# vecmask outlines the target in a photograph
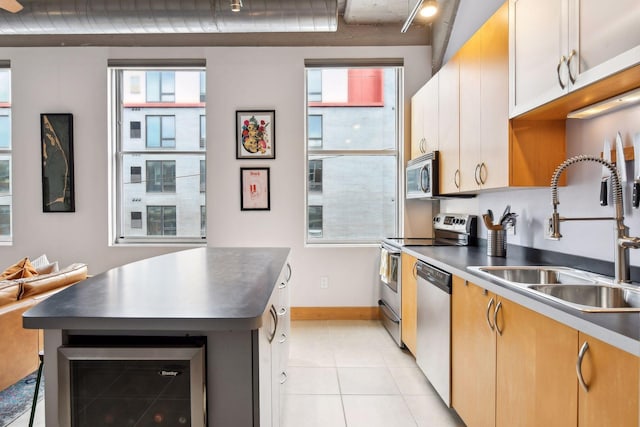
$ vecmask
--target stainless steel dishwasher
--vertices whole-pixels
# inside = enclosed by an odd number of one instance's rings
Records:
[[[451,274],[418,260],[417,267],[417,335],[416,358],[417,364],[445,403],[450,407],[450,382],[451,346],[450,342],[451,334]]]

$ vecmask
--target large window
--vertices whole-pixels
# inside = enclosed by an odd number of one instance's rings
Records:
[[[11,126],[11,73],[8,64],[0,64],[0,242],[11,242],[12,238],[12,183],[11,179],[12,157]]]
[[[400,160],[401,106],[402,68],[398,66],[368,67],[317,67],[307,64],[306,157],[306,207],[307,243],[377,243],[381,238],[397,235],[399,219],[399,195],[398,173]]]
[[[206,122],[204,96],[204,63],[192,66],[166,67],[145,66],[135,67],[128,64],[110,63],[110,69],[113,112],[111,122],[114,138],[112,142],[113,166],[115,181],[112,197],[114,210],[111,235],[113,243],[200,243],[207,237],[203,235],[203,214],[206,210],[206,195],[203,183],[206,175],[206,146],[201,143]]]

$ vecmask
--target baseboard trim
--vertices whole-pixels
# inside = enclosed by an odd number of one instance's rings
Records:
[[[373,307],[291,307],[291,319],[294,320],[376,320],[380,319],[379,306]]]

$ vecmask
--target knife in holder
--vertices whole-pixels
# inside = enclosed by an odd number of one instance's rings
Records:
[[[607,166],[602,166],[602,178],[600,190],[600,206],[608,206],[608,189],[610,172]],[[611,158],[611,148],[609,140],[605,140],[603,150],[603,160],[610,162]]]

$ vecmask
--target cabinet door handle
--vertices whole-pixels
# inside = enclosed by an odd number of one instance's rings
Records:
[[[290,281],[292,274],[292,268],[290,264],[291,263],[287,263],[286,268],[287,266],[287,272],[285,276],[285,281],[288,283]]]
[[[567,62],[568,76],[571,83],[571,84],[575,84],[576,79],[577,78],[573,76],[571,66],[573,58],[576,56],[576,51],[572,49],[572,50],[567,60]]]
[[[480,176],[480,171],[481,165],[479,164],[477,164],[475,168],[474,174],[474,178],[477,185],[480,185],[481,183]]]
[[[281,282],[278,287],[280,289],[286,288],[287,285],[286,282]]]
[[[582,365],[583,359],[585,354],[589,348],[588,343],[585,341],[579,351],[579,352],[576,364],[576,371],[579,382],[584,391],[588,393],[588,386],[584,380],[582,372]]]
[[[422,137],[424,138],[421,139],[420,148],[421,153],[426,153],[427,147],[427,143],[426,138]]]
[[[417,260],[414,264],[412,271],[412,272],[414,279],[417,279]]]
[[[563,56],[561,56],[560,60],[557,66],[557,76],[559,84],[562,89],[564,89],[566,88],[566,84],[562,81],[561,77],[560,72],[561,69],[563,64],[566,63],[566,58],[563,54]]]
[[[483,161],[480,165],[479,174],[480,181],[483,186],[486,182],[486,179],[488,172],[486,164]],[[484,178],[483,175],[483,170],[484,172]]]
[[[490,317],[489,315],[491,308],[494,304],[494,298],[492,297],[489,301],[486,311],[486,320],[491,330],[494,330],[494,324],[491,323]]]
[[[458,190],[460,187],[460,171],[458,168],[455,172],[454,177],[454,184]]]
[[[284,384],[287,380],[287,376],[286,372],[282,371],[280,375],[280,384]]]
[[[497,319],[498,313],[502,307],[502,303],[500,300],[496,306],[494,313],[494,321],[495,329],[501,337],[502,333],[502,329],[501,331],[500,329],[497,322],[498,321]]]
[[[287,311],[286,307],[282,307],[277,311],[277,315],[280,316],[286,315]]]

